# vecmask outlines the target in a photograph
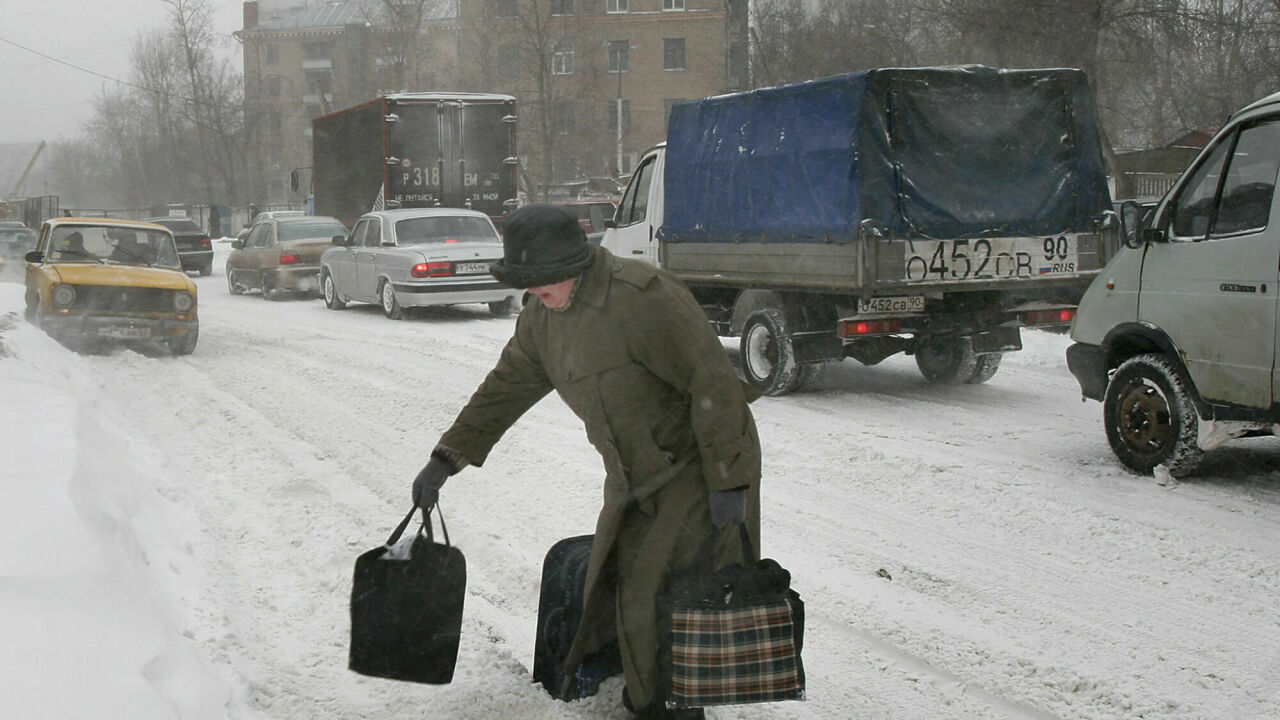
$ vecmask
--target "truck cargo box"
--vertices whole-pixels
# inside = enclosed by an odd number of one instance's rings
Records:
[[[672,109],[667,140],[666,187],[681,190],[668,194],[662,237],[671,243],[837,243],[855,241],[862,227],[896,238],[976,238],[996,236],[1046,236],[1095,230],[1098,218],[1111,207],[1095,114],[1085,75],[1076,69],[1006,70],[970,66],[951,68],[879,69],[786,86],[678,103]]]

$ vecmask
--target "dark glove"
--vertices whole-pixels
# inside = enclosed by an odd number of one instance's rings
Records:
[[[711,519],[716,528],[721,528],[734,524],[745,523],[747,518],[747,488],[740,488],[723,491],[710,491],[708,496]]]
[[[429,461],[414,479],[412,489],[412,496],[415,503],[418,507],[429,509],[435,505],[439,497],[439,491],[450,475],[454,474],[455,469],[448,461],[437,455],[433,455]]]

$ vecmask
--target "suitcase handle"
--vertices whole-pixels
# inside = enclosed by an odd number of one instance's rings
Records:
[[[397,526],[386,542],[386,547],[392,547],[398,542],[412,519],[419,507],[416,503]],[[434,542],[433,527],[430,518],[430,508],[423,508],[423,523],[418,532],[425,530],[428,542]],[[446,547],[451,545],[443,515],[438,502],[433,506],[439,518]]]

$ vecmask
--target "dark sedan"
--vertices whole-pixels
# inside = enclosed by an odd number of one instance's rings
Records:
[[[212,273],[213,253],[211,238],[208,233],[201,229],[197,223],[188,217],[156,217],[145,221],[166,226],[173,234],[184,271],[198,270],[201,276],[208,276]]]

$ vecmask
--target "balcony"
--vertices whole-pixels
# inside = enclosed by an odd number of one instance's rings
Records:
[[[333,100],[333,96],[332,93],[325,93],[322,102],[320,93],[309,93],[303,95],[302,100],[303,104],[310,105],[320,106],[323,104],[331,104]]]
[[[315,71],[332,71],[333,64],[331,59],[308,59],[302,61],[302,68],[304,72]]]

